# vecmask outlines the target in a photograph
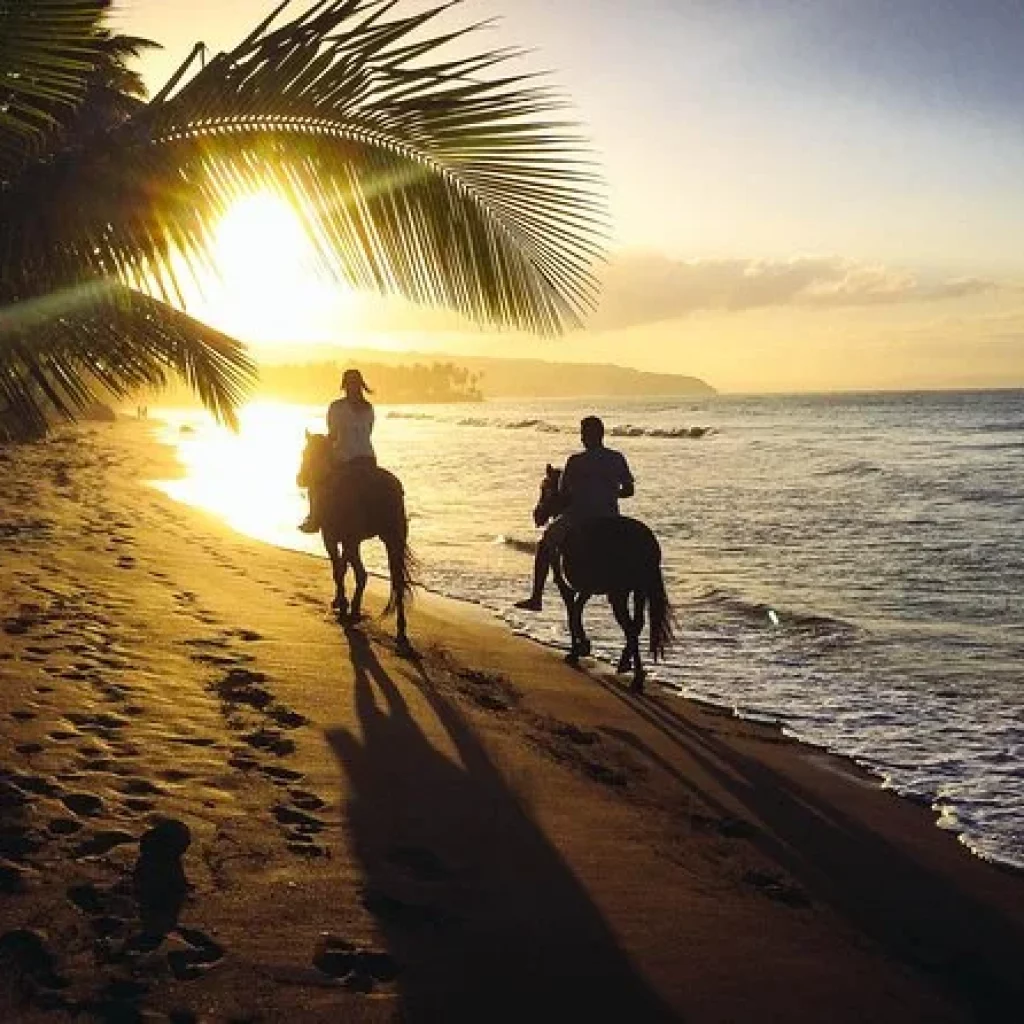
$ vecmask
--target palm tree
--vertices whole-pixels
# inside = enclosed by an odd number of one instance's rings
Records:
[[[239,197],[264,188],[284,195],[305,222],[323,270],[349,285],[450,307],[482,323],[552,334],[576,323],[595,298],[590,265],[599,256],[606,226],[597,177],[578,129],[565,118],[563,101],[537,80],[505,69],[517,52],[493,49],[465,56],[465,37],[480,28],[432,29],[437,18],[462,0],[404,14],[404,0],[322,0],[288,23],[274,27],[288,0],[231,52],[218,55],[190,79],[183,68],[153,99],[124,120],[65,145],[24,144],[27,132],[39,136],[46,128],[3,99],[3,84],[46,81],[39,69],[55,68],[62,103],[84,88],[79,72],[103,27],[95,20],[77,42],[55,38],[52,61],[31,63],[32,75],[0,78],[0,134],[6,135],[0,163],[0,397],[23,423],[39,424],[49,409],[69,415],[91,396],[96,383],[117,394],[180,372],[216,414],[229,421],[253,371],[243,346],[173,309],[182,275],[212,270],[212,234],[217,221]],[[22,8],[53,13],[61,28],[106,4],[81,0],[4,0],[0,5],[0,37],[19,17],[40,34]],[[0,68],[8,68],[12,47],[0,43]]]

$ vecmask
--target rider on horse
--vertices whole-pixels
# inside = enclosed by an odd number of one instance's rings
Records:
[[[618,500],[634,495],[634,480],[625,457],[620,452],[604,447],[604,424],[597,416],[588,416],[581,421],[581,440],[585,450],[570,456],[561,477],[559,490],[568,502],[566,509],[548,528],[538,546],[535,559],[533,589],[530,597],[515,604],[515,608],[539,612],[542,608],[542,594],[552,563],[572,526],[582,521],[619,515]]]
[[[336,478],[352,479],[359,472],[377,467],[376,458],[371,439],[375,416],[373,406],[365,397],[365,393],[372,393],[358,369],[347,369],[342,376],[341,387],[346,394],[330,404],[327,414],[328,435],[331,441]],[[323,500],[322,488],[309,486],[310,513],[298,529],[306,533],[317,533],[321,527],[321,504]]]

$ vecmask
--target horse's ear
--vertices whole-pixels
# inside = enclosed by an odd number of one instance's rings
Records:
[[[308,428],[306,428],[305,431],[305,437],[307,441],[309,440],[312,435]]]
[[[554,468],[549,462],[546,467],[546,472],[548,476],[552,475],[554,472]]]

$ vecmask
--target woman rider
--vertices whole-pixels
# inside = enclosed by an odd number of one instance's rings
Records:
[[[344,371],[340,384],[345,396],[332,402],[327,411],[327,424],[335,465],[339,474],[376,467],[376,458],[371,439],[375,416],[373,406],[364,395],[371,392],[358,368]],[[307,534],[320,531],[320,487],[309,489],[310,513],[298,528]]]

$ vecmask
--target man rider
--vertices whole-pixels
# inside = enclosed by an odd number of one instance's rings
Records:
[[[619,515],[618,499],[631,497],[634,493],[634,480],[625,457],[619,452],[604,446],[604,424],[597,416],[588,416],[581,421],[581,440],[585,451],[574,454],[568,459],[560,481],[559,492],[567,498],[568,504],[563,514],[549,526],[537,548],[534,570],[533,588],[530,598],[515,603],[517,609],[539,612],[542,608],[542,594],[552,562],[572,525],[585,520]]]

